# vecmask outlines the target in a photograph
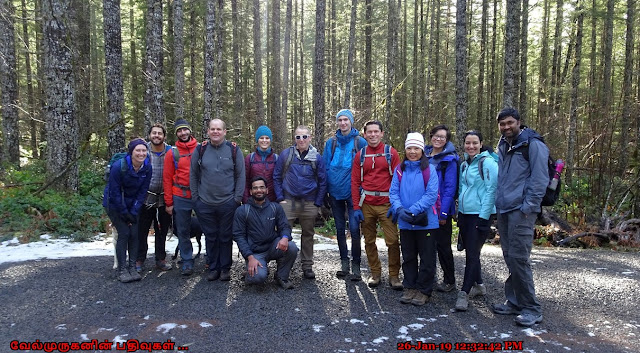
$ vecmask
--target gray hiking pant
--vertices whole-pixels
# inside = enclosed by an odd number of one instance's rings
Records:
[[[534,233],[534,226],[537,216],[535,213],[526,214],[519,210],[515,210],[504,213],[498,213],[498,228],[500,236],[500,241],[505,261],[509,271],[509,276],[505,282],[505,295],[510,304],[517,308],[521,309],[522,313],[542,314],[542,308],[536,297],[530,259]]]

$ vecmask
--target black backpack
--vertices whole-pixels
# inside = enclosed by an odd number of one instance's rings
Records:
[[[560,178],[560,174],[558,174],[558,180],[557,187],[553,189],[549,187],[552,181],[556,175],[556,170],[557,164],[555,159],[549,154],[547,164],[548,168],[549,182],[545,194],[542,199],[541,206],[552,206],[556,203],[560,196],[561,188],[562,183]],[[529,159],[529,143],[527,143],[522,146],[522,152],[523,156],[528,163]],[[540,136],[539,140],[546,144],[543,138]]]

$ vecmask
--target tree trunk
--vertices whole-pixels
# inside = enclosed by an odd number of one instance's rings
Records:
[[[615,0],[607,0],[607,10],[605,19],[604,38],[604,49],[603,70],[604,68],[603,77],[603,87],[601,92],[602,96],[601,99],[602,119],[608,119],[611,115],[612,87],[612,65],[613,43],[613,30],[614,12]]]
[[[185,101],[184,97],[185,87],[184,53],[184,24],[183,20],[184,16],[183,7],[183,0],[173,0],[172,4],[173,8],[173,61],[175,80],[174,90],[175,108],[175,119],[184,119]]]
[[[628,161],[628,147],[629,143],[628,139],[630,123],[632,118],[631,114],[633,101],[632,90],[633,66],[634,42],[635,20],[635,0],[627,0],[626,36],[625,49],[625,62],[623,84],[622,120],[620,138],[619,136],[620,154],[618,175],[624,180]]]
[[[25,0],[21,0],[23,38],[25,50],[25,65],[27,84],[27,101],[28,107],[26,107],[27,113],[29,118],[30,136],[32,158],[37,159],[39,155],[38,151],[37,132],[35,101],[33,82],[33,74],[31,64],[30,39],[28,29],[26,1]]]
[[[566,176],[567,185],[571,185],[572,181],[572,174],[574,166],[574,159],[576,144],[577,127],[579,103],[578,98],[578,94],[580,79],[581,61],[583,32],[584,12],[580,0],[576,1],[577,23],[575,54],[575,63],[572,72],[572,85],[569,134],[567,151]]]
[[[497,16],[498,0],[493,0],[493,13],[491,54],[490,77],[489,79],[490,83],[489,93],[490,109],[490,116],[497,114],[498,98],[498,81],[496,77],[497,67],[496,49],[498,32],[497,31],[497,23],[498,19]],[[496,129],[492,119],[489,121],[491,122],[489,130],[489,140],[492,144],[496,142],[494,138]]]
[[[108,146],[109,156],[125,150],[125,127],[123,115],[124,99],[123,84],[122,61],[121,26],[120,9],[120,0],[104,0],[103,5],[103,10],[105,45],[105,76],[107,84],[107,119],[109,127],[108,132]]]
[[[48,134],[47,161],[47,179],[55,189],[67,191],[76,191],[78,187],[78,167],[76,161],[78,150],[78,138],[70,138],[78,135],[78,124],[75,116],[74,87],[70,34],[66,24],[68,19],[70,0],[49,0],[42,3],[43,16],[45,97],[47,103],[46,110],[46,129]]]
[[[100,45],[98,41],[98,36],[97,19],[95,6],[91,6],[90,12],[91,33],[91,82],[91,115],[105,117],[106,115],[103,103],[105,102],[103,90],[105,90],[103,78],[103,74],[100,69],[102,63],[100,59],[102,56],[98,49]],[[100,121],[98,125],[102,130],[107,130],[109,128],[107,119],[104,119],[104,121]],[[46,129],[45,133],[40,136],[46,136]],[[109,154],[106,158],[110,158]],[[39,2],[43,0],[38,0]]]
[[[325,75],[325,29],[326,7],[325,0],[316,0],[316,19],[315,52],[313,68],[313,107],[315,123],[314,139],[313,143],[321,153],[324,139],[325,97],[325,89],[324,85]]]
[[[527,83],[528,39],[528,33],[529,13],[528,8],[529,4],[528,0],[522,0],[522,7],[521,16],[522,20],[520,41],[521,39],[520,50],[520,65],[519,70],[520,74],[519,85],[519,114],[520,112],[522,122],[527,122],[529,114],[527,89],[528,89]]]
[[[484,104],[486,99],[484,84],[486,55],[488,36],[487,32],[488,16],[488,0],[482,0],[481,34],[479,59],[478,64],[478,85],[476,106],[476,128],[482,130],[483,122],[487,117],[485,110],[486,109]]]
[[[467,79],[468,75],[467,52],[468,41],[467,40],[467,5],[466,0],[457,0],[456,5],[456,33],[455,48],[456,66],[455,70],[456,74],[456,128],[457,146],[464,146],[464,137],[463,133],[466,131],[468,102],[468,83]]]
[[[517,73],[517,63],[518,58],[517,53],[518,42],[520,34],[518,30],[520,20],[519,16],[520,0],[507,0],[506,5],[505,43],[504,65],[503,92],[503,107],[513,107],[517,102],[517,93],[515,89],[515,80],[518,78]]]
[[[265,111],[263,91],[262,69],[261,28],[260,24],[261,20],[260,4],[260,0],[253,0],[253,42],[254,54],[255,76],[256,116],[256,125],[262,125],[266,123],[265,118]]]
[[[540,132],[544,132],[546,129],[546,125],[542,122],[548,119],[549,111],[548,113],[550,95],[549,94],[549,68],[548,58],[549,52],[548,48],[549,42],[549,32],[550,0],[544,0],[543,8],[542,31],[542,37],[541,41],[539,73],[538,81],[537,110],[537,126]]]
[[[240,52],[239,44],[240,40],[239,35],[239,21],[237,0],[231,0],[232,35],[232,49],[233,71],[234,106],[233,115],[237,117],[239,121],[234,121],[234,125],[238,127],[242,127],[242,122],[244,118],[244,113],[242,107],[243,98],[240,74],[240,57],[239,50]]]
[[[201,136],[197,136],[198,140],[202,139],[206,139],[209,121],[214,118],[216,106],[214,99],[215,95],[215,74],[216,68],[215,53],[217,14],[216,16],[217,6],[214,0],[207,0],[207,10],[205,22],[205,31],[206,37],[204,45],[204,111],[202,123],[202,132]]]
[[[351,99],[351,89],[353,77],[353,71],[355,52],[356,29],[357,15],[357,0],[352,0],[351,9],[349,40],[348,57],[347,61],[344,104],[345,109],[350,107]]]
[[[554,38],[554,48],[552,62],[552,71],[551,84],[552,88],[551,97],[551,103],[553,111],[553,119],[548,123],[552,126],[557,126],[560,102],[556,101],[556,92],[561,89],[560,84],[560,79],[561,49],[562,41],[563,19],[563,7],[564,3],[563,0],[558,0],[557,4],[555,29]]]
[[[146,46],[146,53],[145,76],[147,80],[145,94],[145,122],[144,131],[149,131],[151,126],[157,122],[165,124],[163,82],[163,44],[162,31],[163,23],[162,0],[147,0]]]
[[[397,26],[398,22],[397,9],[397,5],[395,0],[388,0],[388,19],[387,23],[388,27],[387,40],[387,68],[386,77],[385,116],[383,125],[390,131],[394,106],[393,105],[393,97],[395,84],[396,68],[396,61],[398,42],[397,43],[398,30]]]
[[[289,82],[291,37],[292,15],[292,0],[287,0],[286,16],[285,23],[284,48],[284,52],[283,56],[284,60],[283,67],[282,92],[282,105],[281,127],[286,132],[288,104],[289,95],[288,94]],[[282,134],[280,138],[283,148],[285,145],[284,143],[286,134]]]
[[[190,36],[189,46],[190,66],[190,75],[189,73],[190,86],[189,90],[190,94],[190,114],[191,120],[195,118],[198,111],[198,104],[196,96],[196,91],[198,91],[196,79],[196,48],[198,47],[196,31],[197,22],[196,17],[197,8],[196,5],[200,1],[196,0],[192,0],[190,3],[190,10],[189,8],[190,16],[189,20],[190,24],[189,26]],[[191,122],[195,124],[195,121]]]
[[[90,71],[90,20],[89,2],[85,0],[72,0],[70,16],[73,19],[69,22],[73,45],[72,49],[74,73],[76,116],[79,126],[79,141],[88,143],[91,133],[90,108],[90,90],[89,90],[91,78]]]
[[[18,125],[18,86],[16,66],[16,54],[14,26],[15,10],[11,0],[0,0],[0,78],[0,90],[2,94],[0,103],[1,105],[0,115],[2,116],[3,138],[4,143],[0,157],[0,163],[3,159],[17,166],[19,165],[20,153],[20,133]]]
[[[371,86],[372,74],[372,37],[373,29],[372,31],[373,8],[372,0],[365,0],[365,4],[366,8],[365,13],[365,22],[364,26],[365,36],[365,46],[364,61],[365,67],[363,85],[363,114],[366,116],[372,116],[373,107],[372,84]]]
[[[135,8],[134,0],[129,0],[130,8],[129,16],[130,22],[130,51],[131,55],[130,62],[131,86],[131,98],[133,101],[133,108],[129,115],[130,115],[133,121],[133,134],[139,136],[143,136],[144,123],[144,119],[140,96],[140,85],[138,71],[139,69],[137,57],[136,42],[137,37],[136,34],[134,12],[134,6]]]
[[[283,137],[286,136],[286,123],[283,117],[282,108],[282,88],[281,61],[280,25],[281,24],[280,11],[280,0],[274,0],[272,3],[271,19],[270,23],[271,27],[271,43],[272,54],[271,52],[272,65],[270,69],[270,90],[272,101],[270,102],[272,115],[274,141],[271,142],[276,150],[282,150],[285,146]]]

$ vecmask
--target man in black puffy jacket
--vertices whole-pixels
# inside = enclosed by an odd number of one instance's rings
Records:
[[[292,240],[291,229],[285,213],[280,203],[270,202],[267,198],[268,190],[266,180],[260,176],[252,179],[250,193],[251,197],[248,203],[236,209],[233,224],[233,236],[240,252],[247,262],[247,272],[244,280],[250,284],[264,283],[268,276],[268,268],[267,263],[272,260],[277,260],[277,270],[274,278],[282,288],[287,289],[294,288],[289,279],[290,273],[297,256],[298,248]]]

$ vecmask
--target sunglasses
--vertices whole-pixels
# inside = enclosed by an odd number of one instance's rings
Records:
[[[298,140],[303,139],[305,140],[309,138],[309,135],[297,135],[294,137]]]

